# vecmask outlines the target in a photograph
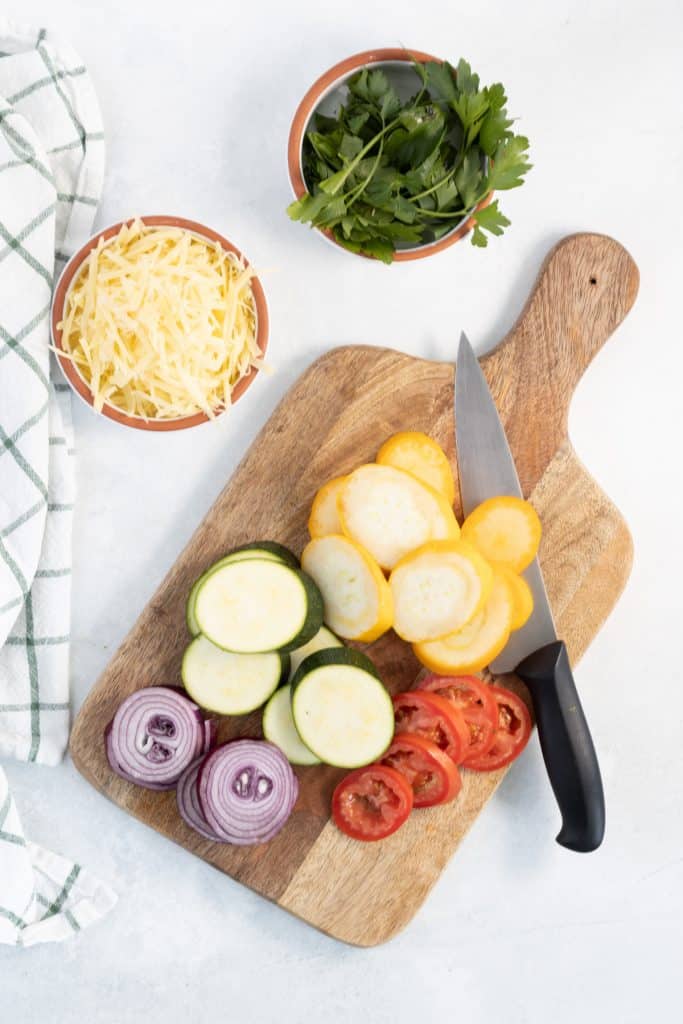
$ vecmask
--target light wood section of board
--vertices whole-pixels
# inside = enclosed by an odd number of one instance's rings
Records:
[[[255,848],[234,847],[207,842],[187,828],[176,813],[174,793],[149,793],[112,775],[104,755],[103,730],[122,699],[133,690],[148,685],[179,682],[180,657],[188,641],[183,609],[192,580],[230,547],[254,539],[278,539],[300,553],[306,539],[306,522],[312,496],[322,483],[374,458],[379,445],[393,432],[410,429],[428,432],[443,445],[454,467],[453,366],[416,359],[388,349],[358,346],[334,349],[313,364],[283,399],[88,697],[72,730],[71,753],[78,768],[97,788],[131,814],[302,919],[346,942],[366,946],[387,940],[409,921],[503,776],[465,773],[463,793],[452,806],[415,813],[399,833],[377,844],[348,841],[329,821],[330,796],[342,772],[324,767],[298,769],[301,795],[289,823],[272,842]],[[540,558],[558,627],[575,664],[609,614],[628,577],[632,556],[630,536],[621,516],[578,461],[567,438],[567,414],[572,392],[589,362],[628,312],[638,291],[638,268],[616,241],[601,235],[572,235],[550,252],[522,315],[509,336],[481,362],[505,424],[522,485],[540,512],[544,529]],[[409,647],[390,632],[367,649],[391,692],[409,687],[419,669]],[[260,714],[220,721],[219,739],[260,734]]]

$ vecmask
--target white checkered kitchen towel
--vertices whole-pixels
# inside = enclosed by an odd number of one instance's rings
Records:
[[[68,672],[71,572],[71,526],[74,495],[73,446],[68,386],[60,380],[50,381],[49,314],[54,272],[90,234],[103,183],[104,143],[100,111],[87,71],[78,56],[43,30],[23,29],[0,20],[0,756],[53,765],[63,758],[69,733],[69,689]],[[65,938],[103,915],[116,901],[113,893],[75,864],[26,840],[4,771],[0,766],[0,942],[24,946]]]

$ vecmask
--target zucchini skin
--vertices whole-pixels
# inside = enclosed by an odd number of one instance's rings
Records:
[[[285,564],[295,569],[300,569],[300,564],[299,560],[291,549],[278,542],[269,540],[263,540],[246,543],[235,548],[230,551],[228,555],[233,555],[245,551],[258,550],[267,552],[277,557]]]
[[[305,589],[307,600],[307,614],[301,629],[297,635],[288,643],[277,649],[282,653],[288,653],[309,642],[316,634],[323,624],[324,604],[321,592],[313,579],[301,569],[293,569]]]
[[[186,603],[185,614],[185,620],[188,631],[192,637],[198,636],[201,631],[194,615],[194,606],[197,593],[206,574],[202,574],[194,582],[189,592]]]
[[[292,698],[297,687],[307,675],[319,668],[331,665],[339,665],[357,668],[372,675],[381,682],[381,677],[376,667],[370,658],[362,652],[349,647],[341,647],[322,650],[309,655],[301,664],[291,680]]]
[[[281,666],[281,674],[277,686],[279,688],[288,682],[291,669],[291,659],[289,653],[280,651],[279,653]]]

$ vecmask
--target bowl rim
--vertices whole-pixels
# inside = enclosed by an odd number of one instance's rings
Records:
[[[95,412],[92,391],[71,360],[63,353],[61,322],[67,295],[85,260],[101,239],[110,240],[125,226],[139,220],[149,227],[177,227],[190,232],[206,241],[219,243],[224,250],[232,253],[249,266],[249,261],[237,247],[224,236],[198,221],[169,215],[150,215],[126,218],[102,229],[90,237],[86,243],[70,257],[59,277],[52,300],[50,321],[52,341],[61,371],[74,392]],[[212,420],[203,411],[186,416],[169,419],[146,420],[139,416],[128,414],[106,402],[99,414],[128,427],[155,432],[165,432],[186,429]],[[250,279],[256,315],[256,342],[262,357],[266,354],[269,337],[269,313],[265,292],[257,275]],[[242,396],[259,372],[257,366],[253,368],[237,382],[231,392],[231,407]],[[217,413],[217,418],[229,410],[225,409]]]
[[[415,61],[432,61],[443,64],[443,59],[416,49],[400,48],[379,48],[358,53],[344,59],[331,67],[317,78],[305,94],[295,112],[290,129],[288,141],[287,159],[290,182],[295,198],[300,199],[307,192],[302,169],[302,153],[305,130],[318,104],[334,86],[357,70],[379,64]],[[474,226],[472,215],[465,215],[461,223],[448,234],[439,240],[409,249],[395,250],[393,262],[406,262],[424,258],[443,251],[465,236]],[[363,253],[352,253],[341,245],[330,230],[322,228],[314,229],[338,248],[347,253],[374,260],[376,258]],[[482,209],[490,203],[493,193],[489,193],[474,209]]]

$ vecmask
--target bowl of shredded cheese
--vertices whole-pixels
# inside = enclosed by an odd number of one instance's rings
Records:
[[[156,431],[184,429],[217,418],[242,396],[262,366],[268,339],[268,312],[264,291],[251,266],[234,245],[211,229],[195,222],[176,217],[153,216],[134,219],[111,226],[94,236],[66,265],[55,290],[51,319],[53,346],[62,371],[75,392],[97,412],[127,426]]]

